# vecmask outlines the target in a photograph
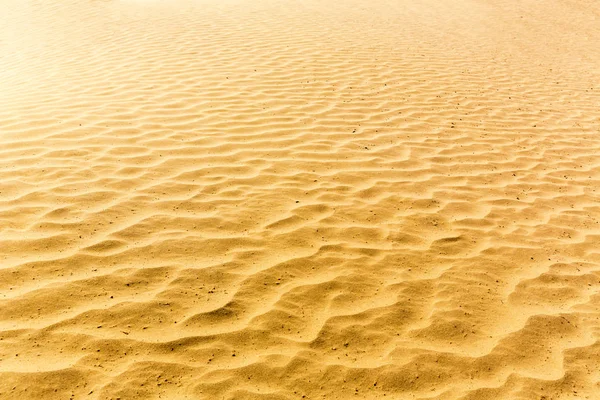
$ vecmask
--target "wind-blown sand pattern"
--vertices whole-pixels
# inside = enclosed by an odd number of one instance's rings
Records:
[[[452,1],[282,0],[2,0],[0,8],[0,399],[600,399],[600,3],[588,0],[458,0]]]

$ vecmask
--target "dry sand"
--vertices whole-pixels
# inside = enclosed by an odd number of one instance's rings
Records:
[[[590,0],[398,0],[2,0],[0,8],[0,399],[600,399],[600,3]]]

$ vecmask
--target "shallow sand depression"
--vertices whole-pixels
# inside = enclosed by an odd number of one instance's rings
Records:
[[[0,399],[599,399],[600,390],[600,4],[587,0],[425,0],[421,1],[349,0],[2,0],[0,8]]]

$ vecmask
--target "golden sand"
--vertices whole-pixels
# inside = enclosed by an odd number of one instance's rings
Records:
[[[590,0],[380,0],[2,0],[0,8],[0,399],[600,399],[600,3]]]

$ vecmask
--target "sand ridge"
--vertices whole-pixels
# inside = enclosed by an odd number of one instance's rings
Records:
[[[600,391],[600,202],[600,52],[600,6],[588,1],[344,1],[204,0],[26,1],[6,0],[0,8],[0,399],[350,399],[595,399]]]

